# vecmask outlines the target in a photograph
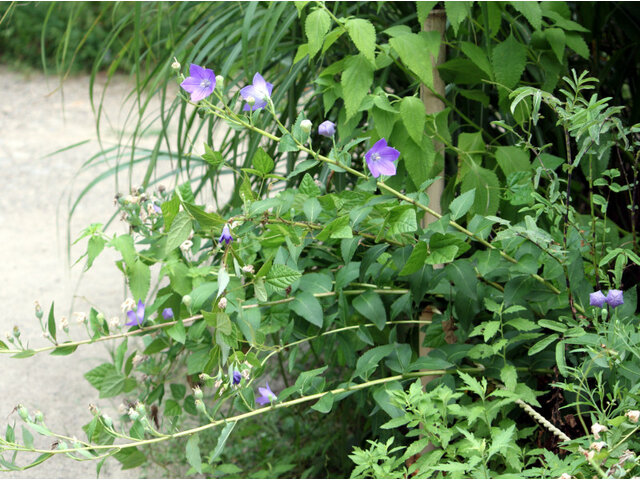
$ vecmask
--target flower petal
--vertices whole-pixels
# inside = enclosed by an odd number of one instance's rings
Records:
[[[249,97],[253,97],[256,101],[260,98],[261,94],[262,93],[258,91],[254,85],[249,85],[244,87],[240,90],[241,97],[242,96],[245,100]]]
[[[264,94],[264,93],[268,93],[267,83],[262,76],[258,73],[256,73],[253,78],[253,86]]]
[[[128,325],[127,326],[139,325],[138,319],[135,312],[132,310],[131,310],[127,312],[127,316],[131,320],[124,325]]]
[[[144,318],[145,314],[145,304],[141,301],[143,300],[139,300],[137,308],[137,317],[141,322]]]
[[[387,146],[378,152],[382,160],[393,162],[398,159],[400,155],[399,151],[391,147]]]
[[[377,171],[383,175],[391,176],[396,174],[396,165],[393,161],[383,158],[376,162],[375,161]]]
[[[365,160],[369,169],[371,173],[374,178],[378,178],[381,174],[381,172],[378,168],[378,166],[379,162],[372,161],[370,158]]]
[[[387,142],[385,138],[382,138],[376,142],[369,151],[369,152],[374,153],[381,153],[381,150],[387,147],[388,146]]]
[[[205,76],[206,72],[207,69],[196,64],[191,63],[190,66],[189,72],[191,77],[195,77],[199,80]]]

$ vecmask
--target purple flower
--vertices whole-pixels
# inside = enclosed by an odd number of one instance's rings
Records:
[[[162,212],[161,208],[156,203],[152,203],[152,206],[155,212],[159,214],[163,213]]]
[[[232,383],[233,385],[237,385],[240,384],[242,377],[240,372],[236,370],[234,370],[232,378]]]
[[[266,387],[259,387],[258,389],[261,396],[256,398],[256,402],[261,405],[264,405],[271,402],[273,400],[277,400],[277,397],[272,391],[269,386],[267,381]]]
[[[181,87],[186,91],[191,94],[191,101],[196,102],[203,99],[211,94],[215,88],[216,80],[213,70],[202,67],[195,64],[190,64],[190,76],[185,79],[181,84]]]
[[[593,306],[598,307],[602,307],[606,300],[606,298],[603,293],[599,290],[590,294],[590,305]]]
[[[611,289],[613,290],[609,290],[605,301],[613,308],[623,304],[624,303],[623,296],[623,291],[621,290]]]
[[[253,99],[253,105],[246,103],[243,108],[244,111],[254,111],[263,108],[267,105],[267,99],[270,98],[273,88],[273,84],[266,82],[262,76],[258,73],[255,73],[253,80],[253,84],[242,88],[240,93],[244,100],[247,101],[251,98]]]
[[[162,313],[163,318],[166,320],[172,319],[174,316],[174,312],[173,314],[172,308],[165,308]]]
[[[230,232],[228,225],[225,225],[222,230],[222,233],[219,239],[219,243],[225,242],[228,245],[233,239],[233,238]]]
[[[333,137],[335,133],[335,125],[332,121],[326,120],[319,125],[318,130],[318,134],[319,134],[326,137]]]
[[[381,175],[386,175],[391,176],[396,174],[396,166],[393,162],[399,157],[400,153],[398,150],[388,146],[386,140],[383,138],[376,142],[373,146],[365,155],[366,162],[371,173],[374,178],[377,178]]]
[[[145,311],[145,304],[140,299],[137,306],[137,311],[131,310],[127,311],[127,316],[131,320],[124,325],[131,326],[137,326],[141,325],[144,321]]]

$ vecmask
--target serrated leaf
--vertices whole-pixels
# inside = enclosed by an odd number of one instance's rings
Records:
[[[374,323],[379,330],[383,329],[387,321],[386,310],[379,294],[372,290],[368,290],[354,298],[352,303],[355,309],[366,319]]]
[[[211,465],[215,462],[222,452],[227,441],[235,426],[237,422],[227,422],[221,432],[220,432],[216,446],[216,447],[210,454],[208,461]]]
[[[479,166],[474,162],[469,162],[472,164],[465,174],[461,184],[461,191],[466,192],[475,189],[475,198],[470,213],[485,216],[491,216],[496,214],[499,206],[501,186],[495,172]]]
[[[212,167],[216,170],[222,165],[224,164],[224,160],[221,153],[217,151],[212,150],[207,143],[204,143],[204,148],[205,152],[202,156],[203,160],[204,160]]]
[[[423,103],[419,98],[412,96],[408,96],[403,98],[400,104],[400,112],[402,120],[411,138],[419,145],[421,144],[424,132],[424,126],[426,119],[426,111]]]
[[[492,79],[493,72],[488,58],[484,50],[476,45],[470,42],[461,42],[460,47],[463,53],[480,69],[487,74],[487,79]]]
[[[354,373],[354,377],[359,376],[365,380],[367,380],[368,376],[377,368],[381,360],[393,352],[395,345],[384,345],[382,346],[375,347],[367,351],[362,355],[361,355],[356,364],[356,369]]]
[[[85,269],[86,271],[92,266],[95,259],[103,250],[106,242],[105,239],[98,235],[94,235],[89,238],[88,242],[87,251],[87,263]]]
[[[129,283],[129,287],[133,298],[145,300],[150,286],[150,281],[151,275],[149,266],[140,260],[138,258],[130,268],[127,268]]]
[[[313,58],[322,47],[326,34],[328,33],[331,26],[331,16],[322,8],[318,8],[310,13],[307,17],[305,23],[305,31],[308,41],[308,51],[311,58]]]
[[[278,152],[293,152],[298,151],[298,147],[295,142],[295,141],[291,135],[287,133],[287,134],[283,135],[280,140],[278,144]]]
[[[566,45],[580,56],[585,59],[589,59],[590,53],[589,48],[584,40],[581,35],[573,33],[565,33],[566,41]]]
[[[554,333],[554,334],[548,336],[548,337],[544,338],[537,342],[529,349],[528,354],[530,356],[535,354],[543,350],[552,343],[559,338],[558,334]]]
[[[362,102],[366,96],[373,81],[373,67],[363,54],[348,57],[345,63],[345,68],[341,76],[341,84],[346,111],[346,116],[347,120],[354,116],[358,111]]]
[[[506,388],[510,391],[514,391],[516,387],[518,377],[516,368],[512,365],[508,364],[501,369],[500,373],[500,377]]]
[[[440,42],[440,34],[435,31],[431,32],[421,32],[417,34],[412,33],[391,38],[388,42],[397,53],[404,64],[424,83],[430,88],[434,88],[433,79],[433,70],[432,57],[437,58],[439,54]]]
[[[257,171],[263,176],[269,174],[274,168],[274,162],[272,158],[260,147],[259,147],[252,159],[252,164]]]
[[[226,270],[223,266],[221,266],[218,272],[218,286],[217,297],[220,297],[228,285],[230,280],[230,276]]]
[[[375,63],[375,53],[376,35],[375,28],[371,22],[367,20],[359,18],[350,18],[347,21],[345,26],[350,37],[357,48],[371,63]]]
[[[180,211],[175,217],[168,234],[165,249],[166,253],[170,252],[181,245],[188,237],[192,229],[192,220],[188,213],[184,211]]]
[[[417,13],[419,23],[422,26],[429,15],[431,11],[438,2],[436,1],[416,1]]]
[[[559,62],[562,63],[563,61],[564,52],[566,43],[565,34],[563,30],[559,28],[548,28],[544,30],[545,36],[550,45]]]
[[[487,459],[491,458],[494,454],[499,453],[505,455],[508,449],[512,444],[514,434],[515,430],[515,424],[512,424],[511,426],[505,429],[501,428],[492,429],[492,442],[487,454]]]
[[[524,16],[530,24],[535,30],[540,30],[542,25],[542,11],[540,5],[537,1],[514,1],[509,3],[512,7]]]
[[[444,3],[447,18],[450,22],[454,30],[454,35],[457,35],[459,27],[462,23],[470,14],[470,7],[473,2],[463,1],[445,1]]]
[[[179,343],[184,344],[186,340],[186,331],[184,326],[182,320],[175,324],[170,327],[166,330],[167,334],[174,340]]]
[[[316,220],[322,209],[322,208],[317,198],[313,197],[306,200],[303,205],[303,210],[308,221],[313,222]]]
[[[273,264],[265,279],[268,284],[280,289],[285,289],[301,277],[301,273],[285,265],[277,264]]]
[[[495,76],[497,82],[503,85],[508,89],[511,89],[517,85],[525,68],[526,62],[526,47],[518,41],[510,34],[506,40],[494,47],[492,54],[492,65]]]
[[[316,184],[311,176],[306,172],[298,188],[299,192],[310,197],[315,197],[320,196],[321,192],[319,188]]]

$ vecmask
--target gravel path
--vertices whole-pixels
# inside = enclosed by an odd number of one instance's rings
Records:
[[[39,300],[46,312],[51,302],[55,301],[56,317],[67,316],[70,320],[70,336],[75,340],[86,338],[86,333],[72,318],[72,312],[88,312],[90,306],[97,306],[108,317],[121,314],[120,305],[125,295],[122,278],[114,264],[116,256],[106,249],[79,283],[83,261],[70,270],[66,261],[66,197],[70,191],[77,193],[97,172],[88,172],[76,177],[76,173],[83,163],[99,150],[95,130],[94,116],[89,103],[89,78],[85,76],[70,78],[64,83],[64,101],[59,92],[50,94],[57,86],[57,78],[34,74],[17,73],[0,66],[0,170],[3,180],[3,191],[0,197],[0,267],[3,283],[0,293],[0,335],[5,341],[5,334],[16,325],[20,328],[22,340],[34,347],[47,345],[34,314],[34,301]],[[64,357],[42,354],[26,359],[14,359],[1,354],[0,415],[3,424],[15,424],[17,432],[21,430],[21,421],[13,410],[19,402],[31,410],[41,410],[49,427],[54,431],[84,438],[81,426],[92,419],[87,406],[92,402],[106,410],[115,411],[120,399],[98,399],[97,391],[83,378],[84,373],[107,359],[109,345],[105,344],[80,347],[74,354]],[[88,195],[77,210],[70,229],[72,239],[92,222],[105,222],[113,212],[114,181],[110,180],[101,184]],[[61,455],[25,472],[0,473],[0,478],[96,478],[95,461],[77,462]],[[122,114],[123,96],[131,86],[126,77],[113,79],[106,100],[107,110],[114,123]],[[136,478],[145,472],[138,469],[121,471],[118,462],[109,458],[99,475],[104,478]],[[72,264],[83,252],[87,241],[82,241],[71,250]],[[84,140],[88,143],[54,155],[49,154]],[[118,223],[110,230],[125,232],[124,226]],[[48,448],[50,441],[45,438],[41,445]],[[0,434],[4,435],[5,425],[0,424]]]

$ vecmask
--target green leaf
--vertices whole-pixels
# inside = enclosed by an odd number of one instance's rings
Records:
[[[504,456],[513,443],[513,438],[515,430],[515,424],[512,424],[511,426],[505,429],[501,428],[492,429],[492,442],[487,454],[487,459],[489,459],[495,454],[500,452]]]
[[[318,327],[323,327],[323,312],[322,307],[318,299],[313,296],[313,294],[306,292],[298,292],[295,299],[291,304],[291,309],[306,320]]]
[[[403,98],[400,104],[400,112],[402,120],[411,138],[419,145],[421,144],[424,133],[424,126],[426,118],[426,112],[423,102],[418,97],[412,96],[408,96]]]
[[[33,442],[33,436],[30,431],[29,431],[25,425],[22,425],[22,437],[23,443],[26,447],[30,449],[34,447]]]
[[[360,52],[373,64],[375,61],[375,55],[376,33],[373,24],[367,20],[359,18],[351,18],[346,21],[346,29],[353,42]]]
[[[475,198],[475,188],[473,188],[455,198],[450,204],[451,220],[456,220],[466,214],[472,206],[474,202]]]
[[[514,391],[516,387],[518,377],[516,367],[510,364],[506,364],[501,370],[500,373],[500,377],[506,388],[510,391]]]
[[[348,57],[345,63],[345,69],[341,76],[341,83],[346,111],[346,116],[347,120],[354,116],[358,111],[373,82],[373,68],[364,55],[361,54]]]
[[[558,334],[555,333],[537,342],[529,349],[528,354],[530,356],[535,354],[545,349],[549,345],[559,338]]]
[[[202,473],[202,463],[199,445],[199,435],[196,433],[191,436],[187,442],[186,447],[186,459],[189,464],[194,468],[197,473]]]
[[[518,41],[510,34],[508,38],[499,44],[493,49],[492,56],[492,64],[495,75],[496,81],[504,86],[508,89],[511,89],[517,85],[525,68],[526,62],[526,46]]]
[[[135,447],[129,447],[121,450],[117,453],[112,456],[122,464],[122,470],[131,469],[139,466],[143,464],[147,461],[147,457]]]
[[[436,1],[416,1],[418,21],[420,24],[422,26],[429,15],[431,11],[438,2]]]
[[[460,43],[460,47],[463,53],[482,71],[487,74],[487,78],[491,80],[493,76],[493,72],[488,58],[484,50],[471,42],[466,42],[464,41]]]
[[[217,297],[220,297],[228,285],[230,280],[230,277],[224,266],[220,266],[218,273],[218,286]]]
[[[54,302],[52,302],[49,312],[48,317],[48,330],[51,336],[55,341],[56,338],[56,327],[54,313]]]
[[[129,281],[129,287],[133,298],[145,300],[150,286],[150,281],[151,275],[149,266],[140,260],[138,258],[130,268],[127,268]]]
[[[540,30],[542,25],[542,12],[539,3],[536,1],[513,1],[509,3],[513,8],[524,16],[530,24],[535,30]]]
[[[568,376],[568,370],[566,360],[565,349],[565,345],[564,341],[561,341],[556,344],[556,364],[558,368],[559,373],[563,376]]]
[[[563,30],[559,28],[548,28],[544,30],[545,36],[550,45],[559,62],[562,63],[563,61],[564,52],[566,43],[565,34]]]
[[[322,396],[313,406],[311,406],[312,409],[325,414],[330,412],[332,408],[334,401],[334,395],[332,392],[328,392]]]
[[[237,422],[227,422],[221,432],[217,441],[216,447],[210,454],[208,461],[211,464],[216,461],[222,452],[227,441]]]
[[[364,353],[357,361],[356,365],[356,369],[353,375],[355,377],[359,376],[365,380],[367,380],[370,374],[375,370],[382,359],[386,357],[394,351],[395,345],[390,344],[372,348]]]
[[[424,266],[427,255],[427,244],[423,241],[419,241],[414,247],[408,259],[399,274],[400,276],[409,275],[413,274],[419,270]]]
[[[349,221],[350,220],[349,215],[344,215],[337,218],[325,226],[325,228],[315,237],[320,241],[325,241],[329,238],[352,238],[353,236]]]
[[[132,266],[137,257],[136,251],[134,246],[133,239],[130,235],[124,234],[126,235],[121,235],[111,240],[110,245],[120,252],[124,261],[127,266]]]
[[[392,236],[404,233],[415,232],[418,228],[416,215],[414,207],[406,205],[402,205],[394,208],[388,213],[387,220],[390,226],[389,233]]]
[[[294,152],[298,151],[298,147],[295,141],[291,135],[287,133],[281,137],[280,141],[278,144],[278,152]]]
[[[566,45],[580,56],[585,59],[589,59],[590,53],[589,48],[584,40],[580,34],[572,33],[565,33]]]
[[[99,398],[108,398],[116,396],[124,391],[126,377],[120,373],[116,371],[114,366],[113,371],[106,374],[103,378],[99,388],[100,393]]]
[[[312,177],[307,173],[305,173],[298,189],[300,193],[301,193],[310,197],[315,197],[320,196],[321,192],[319,188],[316,184]]]
[[[417,34],[408,34],[395,37],[390,39],[389,43],[399,56],[402,62],[426,85],[430,88],[434,88],[433,77],[433,70],[432,57],[437,58],[439,54],[440,42],[441,41],[439,32],[434,31],[430,32],[421,32]]]
[[[509,146],[496,147],[495,157],[498,164],[506,177],[517,172],[526,172],[531,170],[531,164],[529,158],[529,153],[526,151],[517,147]]]
[[[266,277],[266,282],[276,288],[285,289],[301,277],[301,273],[285,265],[277,264],[273,264]]]
[[[167,253],[178,247],[186,240],[187,240],[192,229],[192,221],[190,215],[184,211],[179,211],[175,218],[168,233],[165,251]]]
[[[54,356],[65,356],[70,354],[74,352],[78,347],[78,345],[73,345],[67,346],[66,347],[64,343],[63,344],[59,344],[59,346],[49,353]],[[67,343],[71,343],[69,342],[64,342]]]
[[[161,208],[163,214],[164,220],[164,224],[165,232],[169,230],[173,221],[179,210],[180,205],[180,201],[178,197],[174,194],[170,200],[162,203]]]
[[[303,210],[308,221],[313,222],[315,221],[322,210],[322,208],[317,198],[313,197],[306,200],[303,205]]]
[[[326,34],[328,33],[331,26],[331,16],[322,8],[317,8],[308,15],[305,22],[305,31],[308,41],[308,49],[310,57],[313,58],[322,47]]]
[[[383,329],[387,320],[386,311],[383,303],[378,293],[368,289],[367,291],[355,297],[352,303],[355,309],[366,319],[374,323],[379,330]]]
[[[471,214],[478,214],[484,216],[490,216],[495,215],[499,207],[500,195],[500,184],[496,174],[492,171],[479,166],[473,162],[469,162],[472,164],[465,174],[461,186],[461,191],[466,192],[475,189],[475,200],[470,211]]]
[[[92,266],[95,259],[103,250],[105,245],[105,239],[98,235],[93,235],[88,239],[87,254],[87,263],[85,269],[86,271]]]
[[[182,321],[183,320],[179,320],[178,322],[166,330],[167,334],[174,340],[179,343],[184,344],[186,340],[186,331]]]
[[[271,158],[260,146],[254,155],[252,160],[252,164],[256,170],[260,172],[263,176],[269,174],[274,168],[274,162],[272,158]]]
[[[205,152],[202,156],[203,160],[205,160],[214,170],[218,170],[220,166],[224,164],[224,160],[221,153],[217,151],[213,151],[206,142],[204,144],[204,148]]]
[[[84,374],[85,379],[95,388],[99,390],[101,387],[104,377],[110,374],[116,374],[117,372],[114,365],[109,363],[104,363]]]
[[[470,8],[473,2],[463,1],[444,1],[445,6],[446,16],[450,22],[454,30],[454,35],[457,36],[459,27],[462,23],[470,14]]]

